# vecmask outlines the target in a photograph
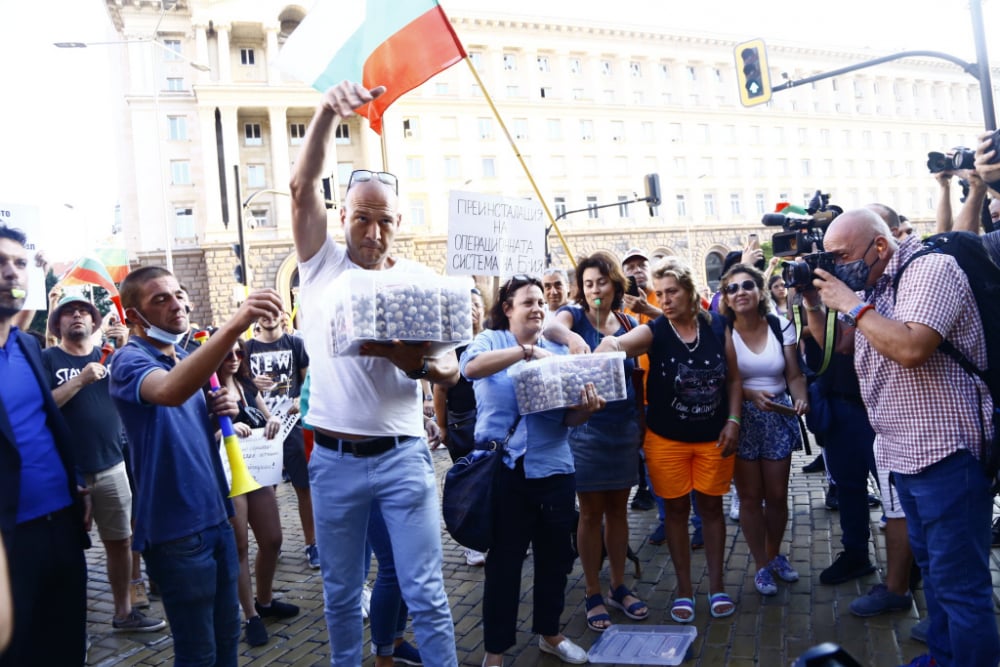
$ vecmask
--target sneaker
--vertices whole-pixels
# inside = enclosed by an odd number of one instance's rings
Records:
[[[825,505],[828,510],[835,511],[839,510],[839,500],[836,485],[831,483],[828,487],[825,498]]]
[[[738,494],[734,491],[731,495],[731,504],[729,512],[729,519],[735,522],[739,522],[740,516],[740,502]]]
[[[915,658],[911,662],[899,667],[937,667],[938,664],[933,657],[928,654],[924,654]]]
[[[872,573],[876,569],[869,559],[867,554],[853,554],[842,551],[831,565],[822,571],[819,578],[821,584],[830,585],[836,585]]]
[[[784,581],[790,583],[795,582],[799,580],[799,573],[792,567],[787,559],[784,555],[779,554],[768,564],[767,569]]]
[[[927,636],[930,624],[930,617],[926,617],[911,628],[910,635],[910,639],[926,644],[927,642]]]
[[[887,516],[883,513],[879,519],[878,526],[879,530],[884,531],[887,526]]]
[[[130,583],[129,591],[130,601],[130,606],[134,609],[142,609],[149,608],[150,603],[145,584],[141,578]]]
[[[418,649],[408,642],[404,640],[399,645],[395,646],[392,656],[395,662],[399,662],[407,665],[418,666],[423,665]]]
[[[661,545],[666,542],[665,527],[664,523],[661,521],[656,528],[648,537],[648,542],[653,545]]]
[[[877,495],[869,493],[867,496],[869,508],[876,508],[881,506],[881,499]]]
[[[244,637],[247,644],[254,647],[266,645],[269,640],[269,636],[263,621],[260,616],[254,616],[245,622],[245,633]]]
[[[467,565],[479,567],[485,565],[486,559],[486,555],[482,552],[470,549],[465,550],[465,557]]]
[[[298,606],[273,599],[267,606],[261,605],[255,598],[254,605],[255,609],[261,617],[271,617],[281,619],[293,617],[297,615],[300,611]]]
[[[556,647],[551,646],[544,638],[540,636],[538,642],[538,646],[541,652],[551,654],[556,656],[563,662],[574,664],[584,664],[588,662],[588,652],[565,637]]]
[[[821,472],[825,471],[825,461],[822,454],[820,454],[811,462],[802,467],[802,472],[807,474]]]
[[[857,598],[849,604],[851,613],[860,617],[872,617],[883,613],[895,611],[903,611],[911,609],[913,602],[912,596],[908,593],[904,595],[895,594],[888,590],[885,584],[877,584],[871,588],[868,594]]]
[[[755,574],[754,584],[756,589],[761,595],[770,596],[776,595],[778,591],[776,584],[769,568],[762,568]]]
[[[650,492],[648,488],[639,488],[636,492],[631,504],[632,510],[647,511],[653,509],[655,502],[651,492]]]
[[[368,619],[370,611],[372,590],[366,582],[362,587],[360,604],[363,620]]]
[[[320,568],[320,562],[318,548],[316,544],[312,544],[305,547],[305,553],[306,559],[310,568],[315,570]]]
[[[113,618],[112,624],[114,632],[151,632],[160,630],[166,627],[166,621],[147,617],[137,610],[133,609],[129,615],[123,619]]]
[[[704,540],[701,526],[694,529],[691,539],[691,546],[692,550],[696,550],[704,548]]]

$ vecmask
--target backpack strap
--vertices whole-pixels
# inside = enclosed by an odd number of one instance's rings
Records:
[[[613,311],[613,313],[620,323],[627,333],[633,329],[628,317],[619,311]]]

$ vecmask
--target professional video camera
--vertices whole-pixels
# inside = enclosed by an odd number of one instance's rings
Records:
[[[761,222],[766,226],[782,226],[786,231],[772,234],[772,254],[778,257],[792,257],[813,250],[814,243],[818,251],[823,249],[822,240],[825,230],[833,219],[844,210],[838,206],[829,204],[830,195],[817,190],[806,209],[807,215],[779,213],[764,214]]]

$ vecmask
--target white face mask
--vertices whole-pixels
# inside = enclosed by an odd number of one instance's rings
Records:
[[[179,344],[184,337],[186,332],[175,334],[169,332],[165,330],[150,324],[143,314],[136,309],[136,313],[140,316],[142,323],[146,330],[146,335],[156,341],[167,344],[175,345]]]

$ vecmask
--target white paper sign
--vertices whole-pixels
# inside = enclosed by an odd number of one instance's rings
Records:
[[[263,486],[273,485],[281,482],[281,474],[283,463],[283,442],[299,419],[299,414],[289,415],[285,406],[281,414],[272,412],[272,416],[278,416],[282,421],[281,428],[275,437],[269,440],[264,438],[264,428],[253,429],[251,437],[239,439],[240,450],[251,477]],[[224,443],[220,447],[220,456],[222,460],[227,482],[231,487],[232,479],[231,470]],[[290,398],[286,404],[291,405]]]
[[[469,192],[450,191],[449,207],[446,273],[454,275],[485,275],[502,276],[519,273],[540,274],[544,268],[545,222],[543,207],[533,200],[495,196]]]
[[[37,246],[42,233],[38,206],[0,202],[0,224],[23,231],[27,237],[27,248],[29,255],[28,285],[26,287],[27,294],[23,309],[45,311],[48,307],[45,285],[45,274],[42,268],[35,266],[35,256],[37,251],[43,249]]]

